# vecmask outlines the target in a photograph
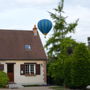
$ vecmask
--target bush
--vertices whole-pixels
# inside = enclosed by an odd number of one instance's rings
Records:
[[[90,84],[90,65],[89,54],[87,48],[84,44],[79,44],[75,49],[73,56],[72,54],[71,60],[67,60],[69,61],[65,63],[65,76],[66,74],[65,79],[65,85],[71,88],[84,88],[88,85]]]
[[[63,83],[63,77],[64,79],[63,74],[63,63],[62,65],[61,61],[57,60],[49,64],[48,69],[48,80],[52,79],[51,80],[51,82],[49,83],[53,84],[62,85]]]
[[[9,79],[8,78],[7,74],[4,72],[0,71],[0,87],[3,87],[8,84]]]
[[[65,61],[64,64],[64,83],[65,87],[70,87],[71,83],[71,70],[72,66],[71,68],[72,64],[71,58],[66,58],[69,59]]]

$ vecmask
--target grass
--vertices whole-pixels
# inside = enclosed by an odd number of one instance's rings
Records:
[[[62,86],[53,86],[49,88],[52,88],[50,89],[57,90],[90,90],[90,89],[71,89],[65,88]]]
[[[71,90],[66,88],[65,88],[62,86],[54,86],[49,88],[52,88],[50,89],[57,90]]]

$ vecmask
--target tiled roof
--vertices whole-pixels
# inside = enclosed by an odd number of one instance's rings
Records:
[[[0,30],[0,60],[46,60],[47,58],[43,47],[39,36],[37,33],[37,36],[34,36],[33,31],[29,31],[23,30],[25,31],[21,30]],[[25,50],[25,45],[30,45],[31,47],[31,49],[29,50]]]

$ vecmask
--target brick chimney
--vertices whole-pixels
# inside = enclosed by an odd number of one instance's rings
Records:
[[[34,36],[37,36],[37,28],[35,24],[33,30]]]

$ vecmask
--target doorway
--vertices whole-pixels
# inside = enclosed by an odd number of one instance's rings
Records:
[[[7,66],[7,74],[9,78],[9,82],[14,82],[14,64],[10,63],[8,63]]]

